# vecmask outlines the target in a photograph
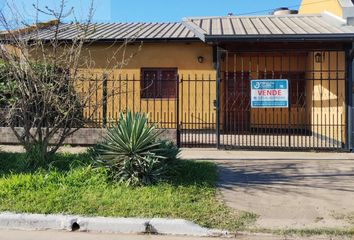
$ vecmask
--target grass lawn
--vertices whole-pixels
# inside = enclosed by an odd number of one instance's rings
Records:
[[[233,230],[242,229],[246,224],[255,220],[256,216],[243,212],[235,212],[228,208],[218,200],[215,185],[217,174],[216,165],[208,162],[180,161],[170,180],[153,186],[132,188],[111,182],[104,168],[93,168],[90,163],[90,157],[85,154],[58,154],[50,165],[49,170],[40,170],[32,171],[26,168],[23,154],[7,153],[0,153],[0,211],[4,211],[48,214],[53,213],[76,214],[92,216],[181,218],[195,222],[206,227]]]

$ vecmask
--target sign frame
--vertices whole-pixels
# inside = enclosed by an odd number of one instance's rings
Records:
[[[263,108],[261,109],[270,108],[289,108],[289,104],[290,100],[289,95],[289,79],[255,79],[250,81],[251,87],[251,108],[254,109]],[[265,94],[265,96],[261,96],[260,94]]]

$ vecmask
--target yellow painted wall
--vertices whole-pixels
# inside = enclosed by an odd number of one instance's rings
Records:
[[[180,102],[180,121],[184,124],[183,128],[209,128],[211,123],[215,123],[215,113],[213,102],[216,97],[216,74],[212,64],[212,48],[206,44],[200,43],[146,43],[139,50],[139,45],[129,45],[125,50],[125,56],[134,55],[128,63],[121,68],[114,65],[122,60],[122,51],[117,55],[116,60],[109,64],[107,63],[107,59],[111,59],[118,46],[108,47],[107,45],[99,44],[92,45],[83,55],[90,56],[94,64],[93,75],[93,79],[101,80],[105,68],[109,65],[108,69],[115,68],[111,71],[107,71],[109,81],[107,85],[108,94],[111,95],[108,99],[108,110],[107,115],[112,121],[116,120],[119,112],[129,109],[136,112],[140,111],[149,114],[150,121],[160,123],[159,127],[175,128],[176,124],[168,124],[165,122],[175,122],[176,116],[176,103],[175,99],[140,99],[140,80],[141,68],[177,68],[180,81]],[[102,102],[102,90],[93,96],[93,105],[95,101]],[[103,117],[101,108],[94,117],[94,119],[100,119]],[[198,56],[204,56],[204,62],[200,64],[197,60]],[[85,111],[86,116],[90,116],[89,107]],[[89,87],[86,82],[84,88]],[[93,80],[91,84],[97,84]],[[82,69],[83,73],[87,70]]]
[[[302,0],[299,10],[299,14],[310,14],[321,13],[325,11],[331,12],[332,13],[338,16],[342,17],[343,12],[338,0]]]
[[[308,57],[307,66],[309,71],[307,75],[308,80],[307,83],[307,100],[309,107],[308,118],[310,119],[311,129],[313,133],[328,139],[332,139],[340,143],[345,143],[345,73],[345,53],[333,51],[334,52],[321,52],[324,56],[322,63],[316,63],[314,56],[317,52],[310,53]],[[321,142],[314,142],[315,147],[323,147],[321,146],[315,146]]]

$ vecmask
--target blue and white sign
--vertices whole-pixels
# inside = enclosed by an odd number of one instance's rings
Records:
[[[272,79],[268,80],[251,80],[251,108],[288,108],[289,104],[289,94],[288,90],[289,88],[287,79]]]

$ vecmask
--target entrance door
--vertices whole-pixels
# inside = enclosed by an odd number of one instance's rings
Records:
[[[248,73],[237,72],[235,73],[227,73],[225,77],[225,90],[226,94],[225,99],[225,119],[224,117],[225,125],[225,133],[244,133],[250,131],[250,81]]]

